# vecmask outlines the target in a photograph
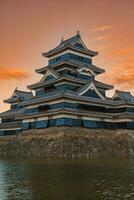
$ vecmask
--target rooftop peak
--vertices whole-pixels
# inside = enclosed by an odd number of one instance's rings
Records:
[[[68,38],[64,40],[64,37],[61,38],[61,43],[59,44],[66,43],[70,43],[71,41],[71,43],[76,40],[80,39],[80,31],[77,31],[77,33],[71,37]]]
[[[80,31],[76,31],[78,32],[73,36],[69,38],[64,40],[63,36],[58,46],[51,50],[47,52],[42,54],[43,56],[47,57],[51,57],[53,55],[58,53],[59,52],[63,51],[68,48],[72,48],[73,50],[81,53],[81,52],[87,55],[93,56],[92,57],[97,55],[98,53],[98,52],[90,50],[91,49],[88,49],[82,40],[80,33]]]
[[[78,29],[77,31],[77,35],[80,35],[80,31]]]
[[[60,45],[61,44],[64,42],[64,38],[62,36],[61,41]]]

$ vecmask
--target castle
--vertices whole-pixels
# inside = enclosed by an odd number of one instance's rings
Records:
[[[82,40],[79,31],[76,35],[66,40],[62,39],[59,45],[55,48],[43,54],[43,56],[48,58],[48,65],[42,68],[36,70],[36,72],[42,75],[41,81],[28,86],[27,88],[30,89],[30,92],[20,91],[16,88],[9,99],[3,101],[11,105],[9,110],[0,114],[1,121],[0,126],[0,135],[7,135],[16,134],[24,130],[35,129],[40,129],[57,126],[74,126],[83,127],[91,129],[91,128],[120,129],[134,129],[134,96],[132,96],[130,92],[125,92],[116,90],[112,98],[106,96],[106,91],[114,88],[113,86],[96,80],[97,75],[100,75],[106,71],[92,64],[92,58],[98,54],[98,53],[87,48]],[[34,91],[35,95],[31,92],[32,91]]]

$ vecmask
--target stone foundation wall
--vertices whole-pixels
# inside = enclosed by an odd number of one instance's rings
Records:
[[[10,136],[0,137],[0,157],[13,156],[28,156],[33,157],[31,156],[40,157],[42,156],[47,157],[70,157],[89,158],[105,156],[128,156],[133,155],[134,149],[134,131],[126,130],[122,130],[90,129],[75,127],[54,127],[45,129],[24,131],[20,134],[15,136]]]

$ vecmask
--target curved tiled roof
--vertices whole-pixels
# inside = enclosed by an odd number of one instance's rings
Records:
[[[45,53],[43,53],[43,56],[47,57],[51,57],[50,56],[55,54],[67,48],[70,48],[77,51],[82,52],[91,56],[94,56],[98,54],[98,52],[94,51],[91,50],[87,48],[83,42],[79,33],[76,34],[76,35],[66,40],[62,40],[59,45],[55,48]],[[82,45],[83,47],[84,48],[79,48],[81,47],[74,45],[77,43],[78,43]]]
[[[134,96],[131,96],[133,95],[129,92],[124,91],[116,90],[114,94],[112,99],[114,100],[116,96],[117,97],[120,99],[124,100],[128,102],[134,102]]]
[[[116,107],[124,105],[132,105],[133,107],[134,103],[134,102],[127,102],[124,100],[115,101],[110,98],[108,99],[109,98],[103,99],[99,99],[91,97],[81,96],[78,95],[73,92],[69,91],[63,92],[64,91],[60,91],[56,92],[53,92],[43,96],[44,97],[33,97],[33,99],[32,100],[28,100],[21,103],[19,104],[24,105],[32,105],[37,103],[46,102],[48,103],[49,100],[51,100],[59,98],[72,99],[83,101],[90,103],[96,104],[102,106],[100,105],[114,106]]]
[[[71,82],[77,83],[79,82],[81,84],[85,84],[86,87],[86,85],[89,81],[83,79],[83,80],[79,78],[74,77],[70,75],[61,75],[55,80],[51,80],[43,82],[40,81],[31,85],[28,86],[28,89],[37,89],[39,87],[46,86],[50,84],[55,84],[60,81],[69,80],[71,84]],[[98,87],[106,89],[106,90],[113,89],[113,86],[99,81],[94,80],[95,85]],[[92,81],[91,79],[90,82]]]
[[[40,69],[36,69],[37,74],[38,73],[40,73],[44,74],[48,69],[52,68],[52,69],[63,64],[65,64],[77,67],[78,68],[85,67],[89,68],[95,72],[99,74],[104,73],[105,71],[105,69],[100,68],[92,64],[84,64],[80,62],[76,61],[69,60],[65,60],[65,61],[60,62],[53,65],[49,65],[41,68]]]
[[[0,117],[14,117],[19,116],[24,113],[25,109],[26,108],[23,108],[19,109],[11,109],[4,112],[0,113]]]
[[[8,99],[4,100],[5,103],[10,103],[14,102],[27,100],[32,98],[33,96],[32,92],[22,91],[21,91],[16,88],[14,91],[12,96]]]

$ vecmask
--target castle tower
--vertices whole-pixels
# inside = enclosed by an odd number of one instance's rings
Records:
[[[17,121],[21,122],[20,130],[24,130],[44,128],[56,126],[79,126],[87,128],[125,128],[134,129],[134,98],[129,92],[116,91],[113,98],[109,98],[105,95],[107,90],[113,89],[113,86],[99,81],[97,81],[97,76],[105,72],[105,70],[94,65],[92,60],[98,53],[87,48],[83,42],[79,32],[76,35],[66,40],[62,39],[59,45],[55,48],[43,54],[48,60],[48,65],[39,69],[36,69],[36,73],[38,73],[42,76],[39,82],[33,84],[28,86],[28,89],[35,91],[35,96],[31,96],[22,100],[17,100],[17,105],[20,106],[21,113],[15,115],[14,119],[14,123]],[[1,113],[0,118],[6,117],[6,113]],[[7,104],[11,99],[5,101]],[[12,108],[8,112],[12,112]]]

